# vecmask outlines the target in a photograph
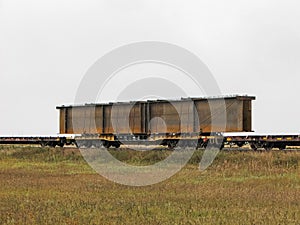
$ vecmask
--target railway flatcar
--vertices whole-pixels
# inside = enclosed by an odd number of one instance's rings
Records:
[[[175,147],[179,140],[186,145],[196,140],[200,146],[207,144],[203,139],[203,135],[211,135],[212,133],[227,132],[248,132],[252,131],[252,102],[256,98],[252,96],[229,96],[227,97],[203,98],[183,98],[179,100],[157,100],[100,104],[93,104],[62,106],[57,107],[60,114],[60,134],[81,134],[80,138],[75,142],[79,145],[84,145],[88,147],[93,146],[102,146],[109,147],[111,146],[118,147],[122,144],[152,144],[165,145],[171,148]]]
[[[230,145],[231,147],[235,145],[235,146],[242,147],[248,145],[249,145],[251,149],[256,150],[260,149],[264,149],[268,151],[273,149],[274,148],[278,148],[276,149],[282,150],[286,149],[288,146],[291,147],[295,147],[300,146],[300,135],[298,134],[293,134],[289,133],[283,134],[265,134],[253,133],[249,133],[245,132],[247,133],[225,133],[223,134],[224,138],[224,143]]]
[[[30,145],[35,144],[49,147],[72,145],[91,147],[104,147],[108,148],[112,146],[118,148],[121,144],[132,145],[160,145],[167,146],[171,149],[176,146],[183,147],[189,147],[206,148],[209,143],[219,148],[225,147],[231,150],[240,148],[245,149],[250,148],[254,150],[262,149],[269,150],[276,148],[282,150],[287,148],[299,149],[300,143],[300,134],[260,134],[252,132],[252,102],[256,98],[251,96],[227,96],[229,97],[206,98],[183,98],[179,100],[155,100],[132,102],[124,102],[100,104],[93,104],[62,106],[57,107],[60,113],[59,124],[60,130],[59,135],[45,136],[0,136],[0,144],[26,144]]]

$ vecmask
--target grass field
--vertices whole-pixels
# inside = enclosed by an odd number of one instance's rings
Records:
[[[260,153],[254,152],[221,152],[208,170],[201,172],[197,168],[203,152],[197,151],[186,167],[180,172],[166,181],[155,185],[144,187],[129,187],[110,182],[93,171],[83,159],[77,149],[56,149],[29,147],[0,146],[0,213],[0,224],[148,224],[300,224],[300,152],[281,152],[277,151]],[[126,162],[133,164],[150,164],[167,156],[170,152],[166,151],[144,152],[121,151],[112,150],[112,154]]]

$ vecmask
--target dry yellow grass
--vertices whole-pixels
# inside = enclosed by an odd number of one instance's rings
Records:
[[[201,151],[196,152],[188,165],[180,172],[168,180],[155,185],[144,187],[129,187],[110,182],[94,172],[85,162],[77,151],[73,149],[63,151],[59,149],[37,148],[1,147],[0,152],[0,207],[1,211],[0,224],[166,224],[299,224],[300,218],[300,153],[296,152],[284,153],[280,152],[262,153],[246,152],[220,153],[210,168],[202,173],[198,169],[198,162],[202,155]],[[112,153],[126,161],[135,164],[152,163],[150,153],[154,159],[161,159],[170,153],[162,151],[148,153],[136,153],[129,151],[122,153],[113,150]]]

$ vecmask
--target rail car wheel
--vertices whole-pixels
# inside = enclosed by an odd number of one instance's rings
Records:
[[[94,144],[95,149],[96,148],[100,148],[104,146],[103,145],[102,141],[95,141]]]
[[[79,149],[79,146],[76,140],[74,143],[77,149],[78,147]]]
[[[208,145],[208,142],[206,141],[206,142],[202,142],[201,144],[198,143],[198,146],[197,146],[198,148],[203,148],[206,149]],[[198,146],[199,146],[199,147]]]
[[[286,149],[286,145],[281,145],[277,148],[279,148],[279,150],[285,150]]]
[[[85,145],[87,149],[88,148],[91,148],[92,146],[92,142],[88,141],[87,141]]]
[[[47,145],[52,148],[55,148],[57,144],[54,142],[49,142],[45,145]]]
[[[60,147],[64,147],[64,143],[58,143],[59,148]]]
[[[82,141],[77,141],[77,146],[80,148],[90,148],[92,145],[91,141],[87,140],[80,140]]]
[[[110,142],[106,141],[104,141],[103,146],[106,148],[110,148],[111,144]]]
[[[266,144],[264,147],[265,150],[267,151],[271,151],[272,150],[274,146],[271,144]]]
[[[118,148],[120,147],[120,143],[115,143],[114,142],[113,147]]]
[[[85,145],[85,141],[81,141],[83,140],[79,141],[76,141],[76,146],[79,148],[85,148],[86,146]]]
[[[238,142],[235,144],[239,147],[243,147],[244,145],[244,143],[242,142]]]
[[[188,146],[189,148],[189,145],[187,141],[183,140],[181,140],[180,142],[179,140],[178,147],[179,147],[183,149],[187,148]]]
[[[224,143],[222,143],[220,147],[219,145],[219,149],[222,150],[224,147]]]
[[[255,151],[259,148],[258,147],[257,144],[253,143],[251,144],[250,145],[251,149]]]
[[[42,142],[40,143],[41,147],[45,147],[46,145],[46,143],[44,142]]]
[[[168,148],[170,149],[174,149],[176,147],[177,143],[177,141],[169,141],[168,144]]]

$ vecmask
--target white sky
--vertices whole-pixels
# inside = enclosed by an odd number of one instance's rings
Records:
[[[277,1],[265,0],[226,0],[180,0],[127,0],[87,0],[83,1],[69,0],[0,0],[0,100],[1,104],[0,135],[8,134],[52,134],[58,132],[58,113],[55,106],[65,104],[72,104],[81,79],[91,65],[100,57],[114,48],[133,42],[148,40],[163,41],[181,46],[195,53],[210,69],[224,94],[246,93],[257,97],[253,107],[253,129],[259,132],[300,132],[300,105],[298,99],[299,95],[300,73],[300,2],[296,0]]]

